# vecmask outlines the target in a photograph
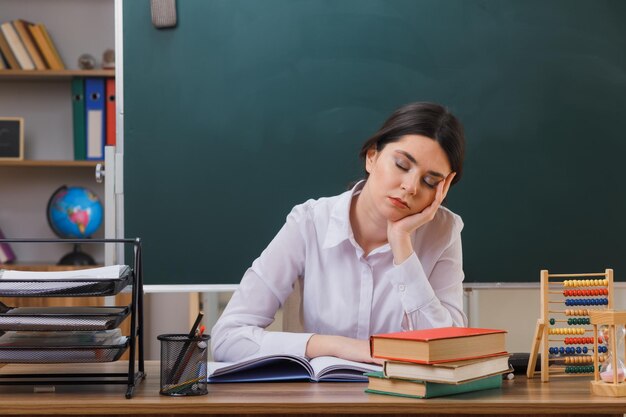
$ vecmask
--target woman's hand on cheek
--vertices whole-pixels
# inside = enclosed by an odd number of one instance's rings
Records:
[[[432,203],[419,213],[413,214],[396,221],[388,221],[387,236],[394,255],[394,262],[399,265],[412,254],[413,250],[410,238],[411,234],[417,229],[432,220],[445,197],[450,187],[452,181],[456,173],[453,172],[438,184],[435,196]]]

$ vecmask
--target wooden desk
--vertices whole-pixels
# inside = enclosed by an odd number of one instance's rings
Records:
[[[198,397],[167,397],[158,395],[159,375],[158,362],[146,362],[148,378],[137,388],[135,397],[129,400],[124,398],[125,386],[61,386],[53,393],[33,393],[32,387],[0,387],[0,415],[94,415],[105,416],[150,415],[172,416],[183,415],[241,415],[270,416],[305,415],[309,416],[354,415],[390,415],[401,416],[433,414],[466,415],[486,414],[499,415],[506,414],[529,415],[545,414],[576,415],[623,415],[626,411],[626,399],[591,396],[588,379],[576,378],[560,378],[549,383],[541,383],[539,379],[531,380],[519,375],[514,381],[506,381],[501,390],[493,390],[425,400],[418,400],[363,393],[366,383],[307,383],[209,384],[209,394]],[[108,372],[126,366],[125,361],[105,365]],[[1,371],[14,372],[17,365],[9,365]],[[76,365],[65,366],[65,371],[73,371]]]

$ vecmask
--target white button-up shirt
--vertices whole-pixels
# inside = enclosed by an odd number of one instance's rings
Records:
[[[304,356],[308,340],[313,334],[338,335],[365,340],[373,334],[425,328],[467,325],[463,311],[463,282],[461,234],[463,223],[460,217],[444,207],[439,208],[433,220],[416,230],[413,236],[414,253],[400,265],[395,265],[390,245],[386,244],[374,250],[366,256],[354,238],[349,218],[351,199],[364,186],[362,181],[351,190],[337,196],[308,201],[293,208],[281,230],[243,276],[241,283],[212,331],[213,360],[233,362],[249,357],[276,354],[292,354]],[[292,292],[294,283],[299,277],[303,277],[303,322],[305,333],[270,332],[263,329],[273,322],[276,312]]]

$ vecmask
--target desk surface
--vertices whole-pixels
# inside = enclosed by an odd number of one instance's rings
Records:
[[[618,398],[591,396],[588,378],[561,378],[542,384],[539,379],[529,380],[521,376],[512,381],[505,381],[501,389],[423,400],[368,394],[364,393],[366,383],[268,383],[246,384],[209,384],[209,395],[194,397],[168,397],[159,395],[159,375],[158,362],[146,362],[147,379],[137,387],[135,395],[132,399],[124,399],[125,386],[118,385],[74,386],[56,387],[55,393],[33,393],[32,386],[0,386],[0,415],[126,415],[130,414],[157,415],[217,415],[221,414],[288,415],[394,414],[398,415],[441,414],[597,414],[621,415],[626,413],[626,398]],[[125,370],[126,361],[111,364],[91,365],[65,365],[63,369],[51,364],[40,367],[40,371],[52,369],[58,372],[89,368],[112,372]],[[19,365],[8,365],[0,370],[3,373],[15,373]]]

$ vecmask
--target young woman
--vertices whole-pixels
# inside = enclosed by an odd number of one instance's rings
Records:
[[[349,191],[333,197],[310,200],[293,208],[281,230],[246,272],[239,287],[212,331],[212,350],[215,361],[238,361],[247,357],[283,353],[310,357],[333,356],[360,362],[375,362],[369,355],[368,337],[373,334],[425,328],[466,325],[462,299],[463,280],[461,239],[462,219],[441,205],[451,185],[459,181],[462,173],[465,144],[462,124],[445,107],[431,103],[411,103],[395,111],[374,136],[364,143],[360,153],[365,162],[366,177]],[[269,332],[264,330],[274,319],[274,315],[292,291],[294,283],[300,276],[303,283],[303,322],[306,333]]]

